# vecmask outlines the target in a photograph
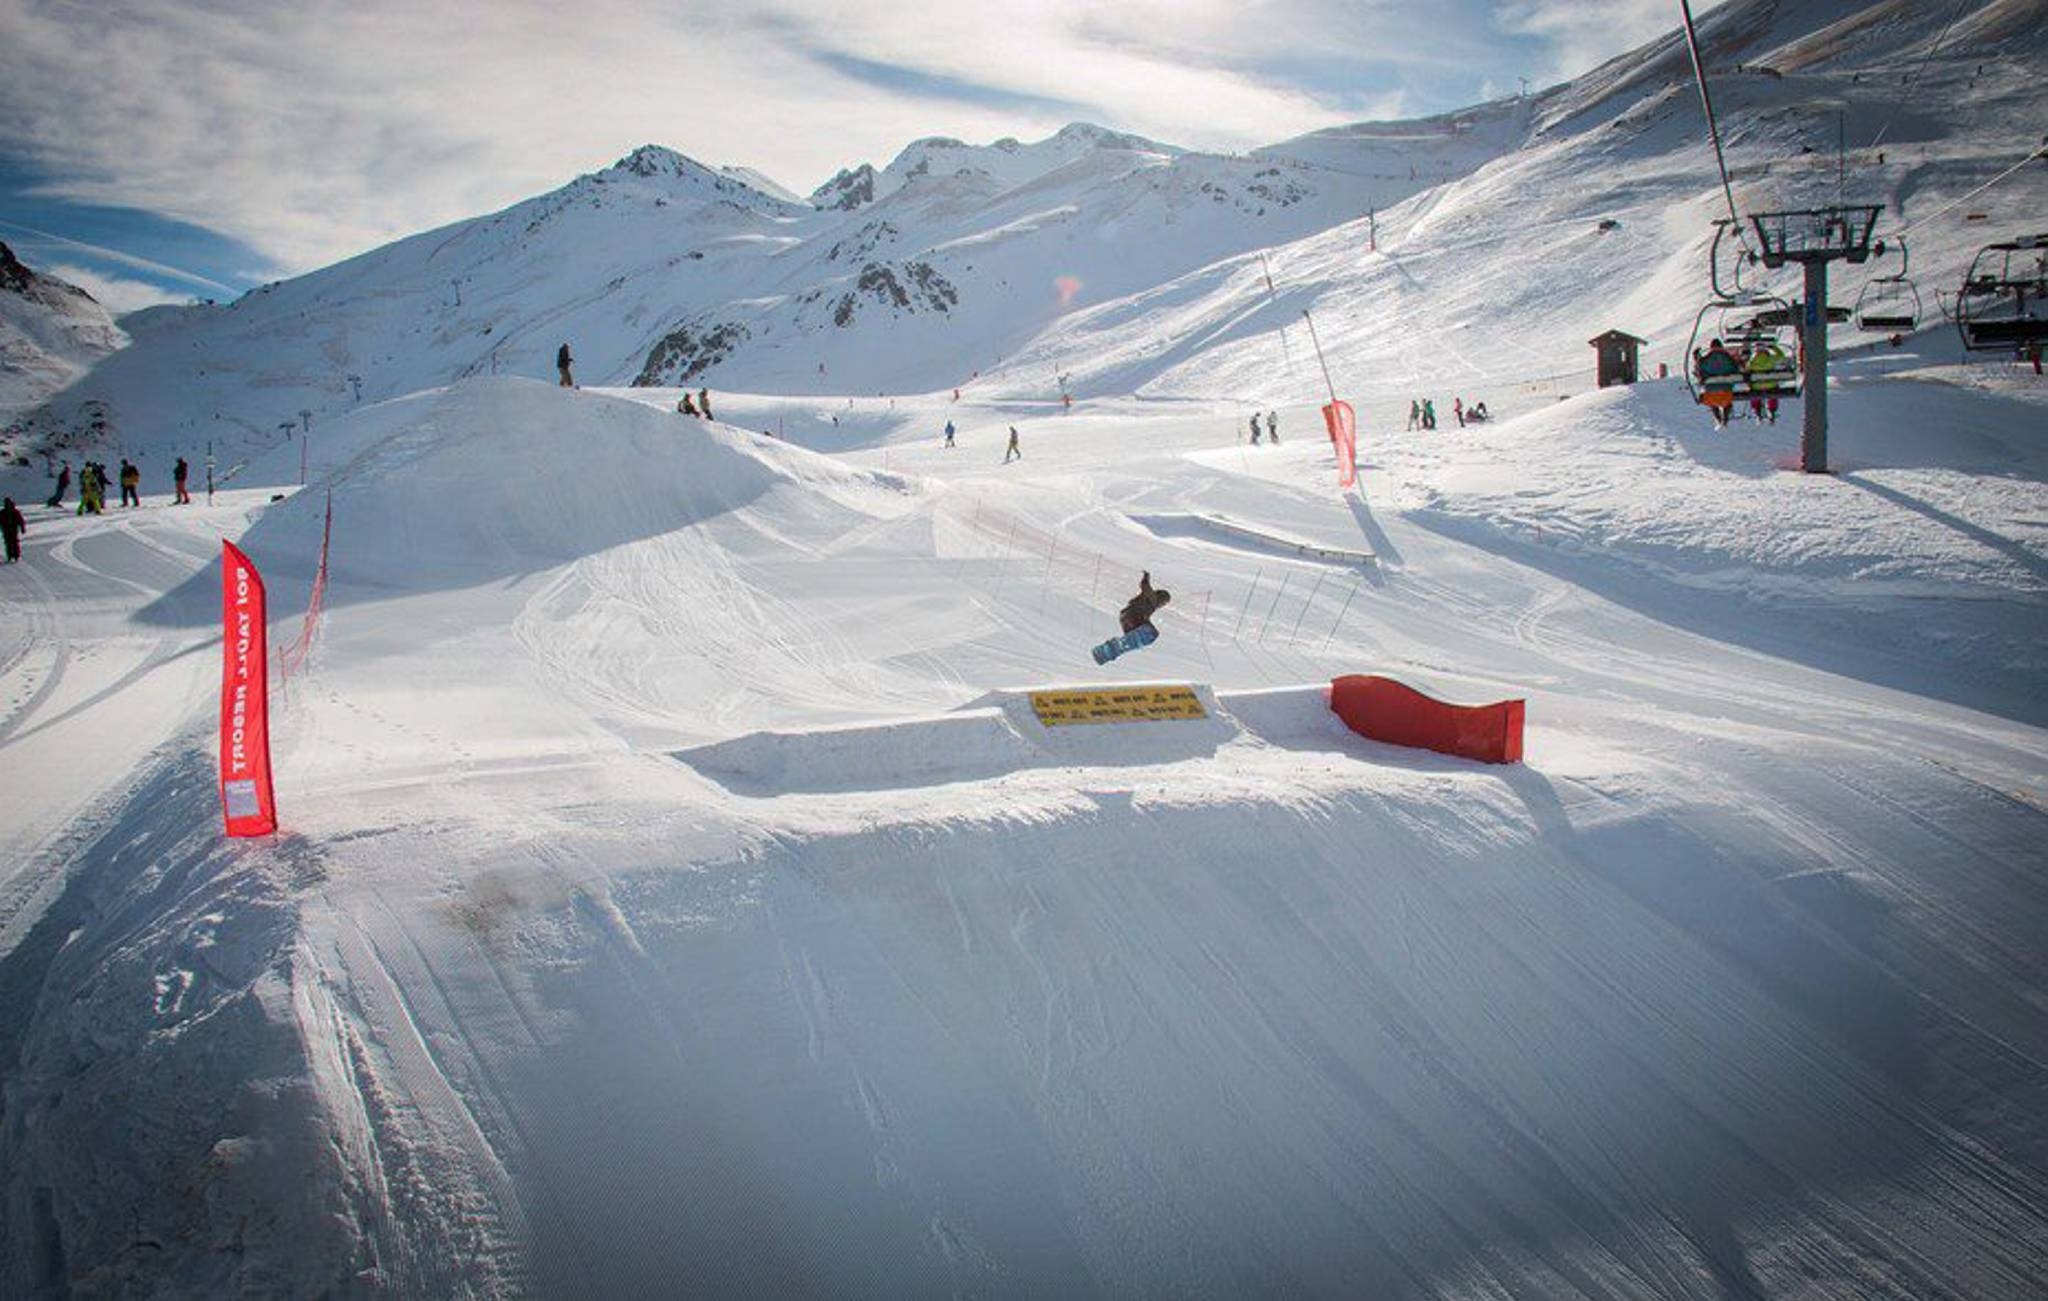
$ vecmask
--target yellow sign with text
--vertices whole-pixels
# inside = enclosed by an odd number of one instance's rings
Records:
[[[1192,688],[1181,686],[1106,688],[1032,692],[1029,700],[1038,719],[1044,726],[1207,718],[1206,711]]]

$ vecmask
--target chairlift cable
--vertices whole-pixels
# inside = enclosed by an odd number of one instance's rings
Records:
[[[1708,126],[1731,223],[1736,230],[1738,241],[1747,249],[1746,240],[1742,233],[1740,216],[1736,208],[1717,121],[1712,103],[1689,0],[1680,0],[1680,7],[1689,51]]]
[[[1956,21],[1974,0],[1959,0],[1937,38],[1920,64],[1907,80],[1907,84],[1916,83],[1923,77],[1928,66],[1944,44]],[[1875,149],[1888,132],[1893,119],[1889,117],[1871,142],[1869,148]]]
[[[2048,146],[2035,146],[2020,161],[1990,180],[1917,220],[1899,232],[1899,238],[1906,235],[2004,181],[2037,160],[2048,159]]]

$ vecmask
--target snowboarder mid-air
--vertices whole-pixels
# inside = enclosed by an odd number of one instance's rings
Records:
[[[1121,635],[1095,647],[1091,653],[1097,664],[1104,664],[1124,653],[1151,645],[1158,637],[1158,631],[1151,621],[1156,612],[1170,602],[1170,593],[1164,588],[1155,589],[1150,582],[1149,571],[1141,575],[1140,591],[1121,609],[1119,618]]]
[[[1142,574],[1139,592],[1122,608],[1119,618],[1122,632],[1126,634],[1132,633],[1142,626],[1150,626],[1153,614],[1170,601],[1170,593],[1164,588],[1155,589],[1151,584],[1148,570]]]

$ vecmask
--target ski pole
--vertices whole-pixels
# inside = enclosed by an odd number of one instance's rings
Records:
[[[1236,641],[1244,620],[1248,612],[1250,604],[1255,596],[1263,571],[1261,566],[1256,573],[1244,603],[1241,607],[1239,619],[1233,629],[1232,640]]]
[[[1354,587],[1340,610],[1340,613],[1333,625],[1323,644],[1326,649],[1341,623],[1363,581],[1362,577],[1354,583]]]
[[[1290,634],[1290,646],[1298,644],[1298,635],[1307,612],[1312,605],[1315,596],[1319,591],[1320,587],[1327,577],[1325,573],[1319,574],[1316,582],[1304,604],[1303,609],[1294,628]]]
[[[1268,613],[1261,626],[1257,639],[1262,645],[1264,633],[1277,606],[1286,589],[1291,578],[1290,574],[1283,573],[1283,582],[1277,590],[1273,601],[1269,607]]]

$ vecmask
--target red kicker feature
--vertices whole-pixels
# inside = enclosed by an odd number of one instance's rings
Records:
[[[1373,675],[1348,675],[1332,680],[1330,706],[1354,732],[1386,743],[1429,750],[1490,763],[1519,763],[1522,759],[1525,700],[1516,699],[1478,706],[1462,706],[1443,702],[1392,679]]]

